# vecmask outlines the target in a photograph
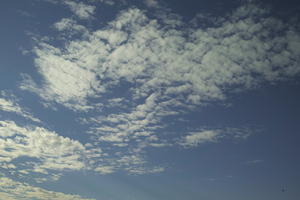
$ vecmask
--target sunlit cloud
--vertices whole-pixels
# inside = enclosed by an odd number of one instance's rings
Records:
[[[8,96],[3,92],[1,93],[0,94],[0,111],[9,112],[11,112],[21,116],[27,119],[31,120],[35,122],[42,122],[37,118],[32,115],[34,114],[32,114],[25,109],[20,106],[17,102],[16,98],[13,96],[10,97]]]
[[[53,106],[59,104],[78,113],[86,113],[80,119],[81,123],[90,125],[87,131],[94,149],[103,145],[102,149],[110,159],[96,162],[96,171],[105,174],[118,170],[124,170],[141,173],[142,166],[147,162],[145,156],[146,148],[164,148],[170,146],[196,147],[202,143],[223,141],[220,139],[225,137],[222,130],[181,130],[166,139],[161,132],[170,126],[163,121],[168,117],[176,117],[189,112],[194,108],[205,106],[214,102],[226,101],[228,95],[232,90],[239,91],[254,89],[264,84],[272,84],[291,79],[299,74],[300,46],[299,26],[284,22],[278,18],[271,16],[271,11],[251,3],[246,3],[226,16],[212,19],[208,16],[196,17],[190,22],[186,22],[170,11],[163,15],[155,17],[147,15],[146,11],[136,8],[129,8],[120,12],[117,17],[102,28],[92,30],[74,19],[64,18],[54,24],[58,37],[76,33],[83,36],[65,41],[62,46],[57,46],[50,41],[38,40],[34,49],[36,69],[43,83],[38,85],[34,79],[28,75],[23,75],[24,79],[20,86],[21,89],[36,93],[45,102]],[[95,8],[84,4],[67,1],[65,2],[80,19],[91,18]],[[225,136],[233,138],[247,138],[250,131],[239,131],[229,135],[227,129]],[[158,1],[145,1],[150,6],[158,5]],[[203,27],[203,18],[209,20],[211,24]],[[135,168],[125,167],[130,164]],[[152,169],[153,172],[161,170]]]
[[[29,184],[15,181],[9,178],[5,177],[0,177],[0,197],[1,199],[10,200],[26,200],[31,199],[48,200],[50,199],[53,200],[95,200],[81,197],[78,195],[68,194],[46,190],[38,187],[30,186]]]

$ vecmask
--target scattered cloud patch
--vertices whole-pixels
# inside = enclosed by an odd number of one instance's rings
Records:
[[[178,144],[188,147],[194,147],[206,142],[218,142],[223,137],[246,138],[250,135],[246,132],[233,130],[220,131],[215,129],[203,131],[179,130],[177,134],[165,138],[163,132],[169,125],[163,121],[170,118],[179,116],[195,108],[219,101],[226,101],[228,95],[233,89],[245,90],[254,89],[264,84],[275,84],[282,81],[291,79],[299,75],[300,50],[300,33],[298,25],[284,21],[271,15],[271,11],[260,7],[252,3],[246,3],[228,15],[214,19],[204,16],[210,23],[203,25],[203,18],[197,17],[189,23],[185,22],[179,17],[170,11],[159,17],[148,17],[146,12],[137,8],[130,8],[119,13],[117,17],[102,28],[94,30],[85,31],[82,37],[66,41],[63,45],[56,45],[46,41],[38,41],[34,49],[36,68],[41,77],[42,84],[38,84],[27,74],[19,88],[37,93],[45,102],[60,104],[79,113],[86,112],[81,118],[83,123],[91,125],[88,133],[93,141],[93,145],[103,145],[106,154],[115,158],[98,164],[102,166],[113,166],[115,170],[120,169],[127,169],[134,171],[125,165],[134,163],[135,169],[141,169],[145,162],[143,155],[146,148],[151,147],[161,148]],[[64,19],[54,25],[58,30],[67,32],[72,30],[72,26],[76,24],[77,29],[84,30],[84,26],[69,19]],[[97,112],[97,107],[93,99],[101,102],[101,111]],[[185,136],[179,133],[190,133]],[[90,111],[94,111],[92,115],[88,115]],[[106,170],[99,168],[100,172]]]
[[[194,147],[199,145],[203,143],[212,142],[217,142],[218,138],[219,134],[220,136],[220,131],[216,130],[205,130],[203,131],[191,133],[189,135],[185,136],[183,140],[180,144],[186,147]]]
[[[110,174],[114,172],[114,167],[110,166],[100,166],[96,168],[95,167],[95,171],[100,173],[101,174]]]
[[[40,94],[44,99],[53,100],[66,105],[76,104],[84,107],[87,103],[87,97],[106,92],[108,88],[112,89],[120,84],[122,79],[130,84],[135,82],[135,87],[128,88],[135,99],[144,98],[152,94],[161,96],[160,102],[169,100],[175,96],[175,104],[199,104],[209,101],[226,99],[226,92],[232,87],[253,88],[265,81],[274,82],[295,76],[300,72],[298,65],[299,55],[297,46],[300,40],[296,27],[284,23],[278,19],[268,16],[268,11],[251,4],[241,7],[224,21],[218,19],[213,27],[203,28],[195,28],[175,29],[168,24],[160,24],[154,19],[149,19],[140,9],[131,9],[122,12],[116,20],[112,21],[108,27],[90,33],[88,39],[69,41],[62,49],[49,44],[42,42],[35,48],[37,68],[44,80],[44,86],[40,89],[46,91]],[[282,34],[274,36],[275,32]]]
[[[104,3],[104,4],[112,6],[116,4],[117,3],[122,3],[123,4],[127,1],[125,0],[90,0],[90,2],[97,3],[97,2]]]
[[[88,32],[88,30],[82,25],[76,24],[78,23],[74,20],[69,18],[64,18],[54,24],[54,28],[58,30],[59,31],[68,31],[68,33],[72,32],[73,31],[77,33],[81,33],[82,34]]]
[[[148,169],[149,168],[145,168],[139,167],[141,168],[130,168],[128,169],[129,173],[137,175],[148,174],[160,173],[165,171],[165,168],[163,167],[156,167]]]
[[[61,193],[62,192],[56,192],[43,189],[38,187],[30,186],[29,184],[15,181],[9,178],[4,177],[0,177],[0,199],[11,200],[26,200],[30,199],[47,200],[51,199],[52,200],[95,200],[82,197],[78,195]]]
[[[200,131],[192,132],[181,138],[181,139],[178,143],[178,144],[187,148],[197,147],[201,145],[201,144],[210,143],[216,143],[221,142],[221,141],[226,139],[235,140],[241,140],[246,139],[252,134],[258,130],[246,128],[241,129],[237,128],[225,128],[223,129],[205,129]]]
[[[40,120],[35,117],[29,112],[27,111],[23,108],[17,103],[15,98],[8,98],[4,93],[0,93],[2,94],[0,97],[0,111],[9,112],[15,113],[27,119],[31,120],[35,122],[41,122]],[[2,98],[3,97],[5,98]]]
[[[16,124],[12,121],[0,121],[0,161],[3,165],[1,167],[9,168],[19,173],[30,173],[34,172],[37,173],[48,174],[48,170],[55,170],[59,171],[64,170],[79,170],[85,167],[83,160],[84,157],[88,157],[88,152],[84,146],[80,142],[64,137],[60,136],[56,133],[52,132],[40,127],[31,127],[25,126],[23,127]],[[17,168],[12,164],[16,159],[25,157],[35,159],[35,161],[30,161],[27,163],[23,163],[23,168]]]
[[[43,75],[44,83],[44,87],[41,87],[36,84],[29,75],[24,75],[24,80],[20,87],[20,88],[24,90],[28,90],[36,93],[40,95],[43,99],[49,101],[53,101],[62,104],[71,109],[76,110],[82,111],[87,110],[93,108],[88,105],[86,97],[90,96],[94,96],[96,92],[102,90],[98,83],[96,75],[94,72],[87,68],[82,67],[72,62],[57,55],[61,50],[45,44],[40,43],[41,47],[34,50],[40,56],[35,61],[39,71]]]
[[[157,7],[159,5],[157,0],[144,0],[145,4],[149,7]]]
[[[68,0],[63,2],[70,8],[73,13],[81,19],[88,19],[92,18],[93,15],[96,9],[96,7],[91,5],[86,4],[81,2],[77,2]]]

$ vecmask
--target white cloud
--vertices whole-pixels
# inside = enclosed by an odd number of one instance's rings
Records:
[[[130,168],[126,169],[130,172],[129,173],[137,175],[146,174],[160,173],[165,171],[165,168],[161,167],[147,168],[140,167],[138,168]]]
[[[242,140],[246,139],[251,135],[259,131],[259,129],[241,128],[243,129],[237,128],[224,128],[222,129],[205,129],[198,131],[191,132],[181,138],[178,142],[178,144],[187,148],[197,147],[205,143],[212,143],[223,142],[221,141],[227,139],[236,140]]]
[[[17,167],[13,164],[3,163],[0,163],[0,168],[5,169],[14,169]]]
[[[145,4],[149,7],[157,7],[158,5],[158,1],[156,0],[144,0]]]
[[[214,20],[204,16],[210,22],[206,27],[198,17],[191,24],[186,23],[179,17],[170,12],[157,18],[151,18],[146,16],[145,12],[135,8],[122,11],[117,18],[101,29],[86,32],[83,37],[68,41],[61,48],[41,40],[34,50],[36,67],[42,79],[42,84],[37,85],[28,75],[20,87],[36,93],[47,102],[55,102],[77,111],[84,111],[94,108],[91,98],[97,97],[106,112],[101,112],[82,120],[92,125],[89,132],[97,145],[105,142],[110,148],[121,148],[125,149],[120,157],[140,155],[146,147],[166,146],[182,136],[174,134],[177,138],[165,141],[160,131],[166,125],[163,121],[167,117],[181,114],[189,109],[205,105],[212,102],[226,100],[227,94],[234,88],[246,90],[255,88],[263,84],[276,83],[299,75],[300,69],[299,65],[300,59],[299,49],[300,37],[297,25],[272,17],[270,11],[250,3],[242,6],[225,17]],[[214,142],[221,136],[216,131],[204,132],[177,130],[181,132],[193,132],[185,137],[182,143],[188,146],[196,146],[204,142]],[[123,107],[115,103],[108,103],[112,99],[126,99]],[[69,21],[61,22],[56,28],[67,31]],[[246,137],[249,133],[241,132],[237,134],[232,134],[231,137]],[[119,168],[120,163],[116,162],[107,164]],[[119,109],[114,109],[113,105],[117,105]],[[111,113],[106,116],[102,113]]]
[[[30,113],[22,108],[16,101],[17,100],[13,98],[7,99],[9,98],[1,98],[1,96],[3,96],[4,93],[0,93],[2,94],[0,97],[0,110],[7,112],[12,112],[17,114],[27,119],[29,119],[35,122],[41,122],[40,120],[36,118]]]
[[[100,173],[101,174],[110,174],[114,172],[114,170],[115,172],[114,167],[110,166],[100,166],[96,168],[95,167],[95,171]]]
[[[185,136],[183,140],[180,144],[187,147],[194,147],[199,145],[200,144],[210,142],[217,142],[218,138],[219,134],[220,136],[220,131],[218,130],[203,130],[203,131],[191,133],[189,135]]]
[[[156,95],[150,95],[145,101],[145,103],[137,106],[133,111],[128,113],[114,114],[108,116],[101,121],[98,121],[98,123],[107,122],[111,123],[118,124],[112,127],[110,126],[102,126],[91,130],[93,133],[97,132],[100,134],[104,134],[98,139],[102,141],[115,142],[128,142],[130,138],[138,138],[139,136],[143,137],[147,136],[151,136],[151,125],[156,123],[155,114],[158,110],[159,106],[156,105],[155,100],[157,98]]]
[[[4,177],[0,177],[0,199],[11,200],[26,200],[30,199],[47,200],[51,199],[52,200],[93,200],[82,197],[78,195],[61,193],[62,192],[56,192],[47,190],[37,187],[31,186],[28,184],[20,182],[15,181],[9,178]]]
[[[96,74],[85,66],[86,67],[81,67],[80,65],[73,62],[66,58],[59,56],[61,52],[59,49],[43,43],[41,43],[41,48],[36,48],[35,51],[38,57],[35,61],[39,71],[42,75],[44,80],[44,88],[39,87],[28,75],[24,76],[24,80],[21,86],[21,89],[27,90],[38,93],[44,100],[52,101],[63,104],[71,109],[76,110],[87,110],[93,108],[87,105],[87,100],[85,99],[89,96],[95,96],[95,93],[101,91],[101,87],[99,85],[97,81]]]
[[[14,169],[11,164],[13,162],[18,158],[27,157],[37,159],[37,161],[29,162],[25,169],[28,171],[46,174],[48,170],[79,170],[84,168],[85,166],[83,159],[89,155],[88,151],[80,142],[64,137],[60,136],[56,133],[52,132],[40,127],[27,127],[29,126],[21,127],[11,121],[0,121],[0,162],[7,163],[6,166]]]
[[[122,3],[123,4],[127,1],[125,0],[89,0],[92,2],[98,2],[103,3],[108,5],[112,5],[111,6],[116,4],[117,3]]]
[[[82,25],[76,24],[78,23],[74,20],[69,18],[64,18],[54,24],[54,28],[58,30],[59,31],[68,31],[68,34],[73,33],[71,32],[77,33],[86,34],[88,33],[88,29]]]
[[[95,13],[96,7],[91,5],[88,5],[84,3],[80,2],[79,3],[69,0],[68,0],[64,2],[70,8],[73,13],[81,19],[90,19],[93,15]]]

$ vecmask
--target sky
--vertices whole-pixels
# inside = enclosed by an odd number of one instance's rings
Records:
[[[299,157],[300,121],[300,5],[298,1],[242,0],[185,0],[25,0],[1,0],[0,5],[1,42],[0,50],[0,199],[7,200],[199,200],[297,200],[300,195],[300,161]]]

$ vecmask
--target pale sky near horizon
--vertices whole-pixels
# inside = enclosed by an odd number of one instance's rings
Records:
[[[299,199],[300,171],[299,147],[300,131],[300,3],[292,0],[285,1],[255,0],[251,1],[233,0],[226,1],[218,0],[162,0],[2,0],[0,4],[1,43],[0,66],[0,200],[202,200],[295,200]]]

